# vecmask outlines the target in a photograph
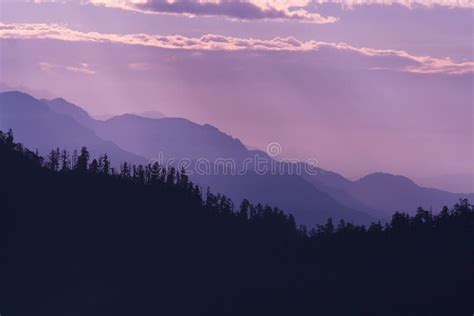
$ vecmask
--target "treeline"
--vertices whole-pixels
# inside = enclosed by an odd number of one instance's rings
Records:
[[[86,147],[73,154],[55,149],[44,159],[15,142],[13,132],[0,133],[0,255],[2,259],[0,273],[0,312],[10,315],[48,314],[127,315],[363,315],[428,315],[463,314],[472,312],[472,284],[474,277],[474,209],[466,199],[436,214],[421,208],[412,216],[397,212],[388,224],[374,223],[367,227],[345,222],[333,223],[330,218],[326,224],[309,229],[297,225],[295,219],[278,208],[244,201],[236,207],[228,197],[206,191],[189,181],[185,170],[166,169],[159,165],[135,166],[123,163],[119,169],[114,171],[107,156],[91,159]]]
[[[83,147],[79,152],[75,150],[71,155],[68,151],[59,149],[51,150],[46,160],[37,153],[33,154],[21,144],[14,142],[13,133],[10,129],[7,133],[0,132],[0,142],[24,154],[42,166],[54,171],[65,173],[69,172],[96,175],[101,175],[132,182],[141,185],[147,185],[162,189],[166,187],[175,188],[192,197],[200,204],[219,213],[226,214],[232,214],[241,219],[246,220],[264,219],[268,217],[276,218],[292,227],[298,235],[311,238],[327,238],[333,235],[358,234],[369,233],[373,234],[397,232],[417,232],[435,229],[445,226],[447,222],[467,222],[472,219],[472,207],[467,199],[461,200],[450,210],[446,205],[437,216],[430,210],[418,208],[415,215],[411,216],[405,213],[397,212],[393,215],[390,223],[381,224],[381,222],[373,223],[367,227],[350,223],[342,220],[335,225],[330,217],[325,225],[317,225],[309,231],[303,224],[297,227],[295,219],[291,214],[287,215],[277,207],[272,207],[260,204],[254,205],[247,200],[243,200],[238,209],[234,206],[233,201],[224,195],[219,194],[215,195],[207,189],[205,196],[203,196],[202,188],[190,181],[185,169],[177,170],[173,167],[167,168],[160,166],[157,162],[147,166],[130,164],[126,162],[122,163],[118,172],[112,166],[106,153],[97,159],[91,159],[87,147]]]
[[[72,155],[67,151],[58,149],[51,150],[46,160],[38,154],[30,151],[21,144],[14,141],[13,131],[9,130],[6,134],[0,130],[0,144],[8,150],[16,151],[39,166],[61,173],[84,174],[109,177],[116,180],[128,181],[140,185],[150,186],[158,190],[167,188],[177,190],[190,197],[198,204],[217,213],[231,215],[243,220],[264,220],[271,217],[273,221],[279,220],[294,230],[295,235],[317,239],[322,238],[326,239],[345,235],[393,233],[425,233],[430,230],[443,229],[447,224],[455,225],[459,223],[472,224],[473,216],[473,208],[467,199],[461,200],[450,209],[446,206],[436,215],[431,211],[419,207],[413,217],[406,213],[396,212],[392,217],[391,222],[382,225],[381,222],[373,223],[367,227],[350,223],[343,220],[335,224],[330,217],[325,225],[317,225],[309,230],[303,224],[297,227],[295,219],[291,214],[286,215],[280,208],[260,204],[254,205],[245,199],[238,208],[235,207],[233,201],[224,195],[219,194],[215,195],[207,189],[206,194],[202,193],[202,188],[190,181],[184,169],[177,170],[173,167],[165,168],[156,163],[147,166],[130,164],[126,162],[122,163],[118,172],[112,166],[106,153],[97,159],[90,159],[90,154],[85,146],[79,151],[74,151]]]
[[[102,155],[97,159],[91,159],[90,154],[87,147],[82,147],[80,151],[75,150],[71,155],[68,151],[59,149],[51,150],[46,159],[24,148],[22,144],[14,142],[13,130],[9,130],[6,134],[0,131],[0,143],[11,149],[23,154],[37,164],[54,172],[74,174],[79,175],[102,176],[119,181],[125,181],[144,186],[150,186],[157,190],[169,189],[178,191],[187,196],[210,211],[226,215],[233,215],[242,220],[257,221],[269,219],[273,222],[278,222],[291,228],[296,232],[296,224],[295,219],[291,214],[287,215],[277,207],[259,204],[255,205],[244,199],[237,209],[231,199],[221,194],[214,194],[208,189],[204,195],[202,188],[190,181],[185,169],[177,170],[173,167],[167,168],[161,166],[156,162],[148,166],[136,165],[125,162],[121,163],[118,171],[113,168],[107,154]]]

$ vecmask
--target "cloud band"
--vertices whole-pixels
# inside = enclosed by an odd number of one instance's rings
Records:
[[[426,56],[415,56],[404,51],[394,50],[386,50],[367,48],[358,48],[345,43],[336,43],[316,41],[301,41],[292,37],[282,38],[278,37],[270,40],[265,40],[249,38],[242,38],[210,34],[196,38],[174,35],[126,34],[111,34],[92,32],[81,32],[63,26],[52,24],[12,24],[0,23],[0,39],[43,39],[80,42],[113,43],[119,44],[147,46],[165,49],[196,50],[209,51],[264,51],[305,52],[316,51],[325,48],[348,52],[368,57],[379,58],[396,58],[404,61],[403,65],[394,70],[417,73],[433,74],[438,73],[456,75],[474,73],[474,62],[470,61],[457,63],[448,58],[443,59]]]

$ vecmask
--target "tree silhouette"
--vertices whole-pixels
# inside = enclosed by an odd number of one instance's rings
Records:
[[[239,217],[244,220],[247,220],[249,215],[250,202],[246,199],[244,199],[241,204],[240,207],[239,213]]]
[[[474,257],[474,209],[468,200],[461,200],[451,208],[445,207],[438,213],[419,208],[414,216],[396,212],[390,221],[373,223],[368,228],[345,221],[334,224],[332,219],[316,227],[298,226],[294,217],[276,207],[252,203],[245,198],[236,210],[232,200],[222,194],[214,194],[208,188],[203,199],[201,189],[187,178],[185,170],[168,169],[161,166],[135,166],[123,163],[119,175],[112,171],[107,156],[90,160],[87,148],[83,148],[76,161],[63,151],[59,160],[58,150],[54,150],[54,164],[49,157],[45,162],[36,154],[14,142],[13,133],[0,133],[0,257],[7,259],[0,262],[0,307],[5,315],[185,315],[332,315],[468,315],[473,311],[472,288]],[[63,163],[59,171],[57,160]]]
[[[49,168],[55,171],[57,171],[59,170],[61,155],[59,149],[59,148],[55,150],[51,150],[50,154],[48,156],[48,161],[47,163]]]
[[[99,164],[97,160],[95,159],[93,159],[89,167],[89,171],[94,174],[97,174],[99,171]]]
[[[100,169],[102,173],[102,174],[109,175],[110,173],[110,162],[109,162],[107,154],[102,155],[99,160]]]
[[[79,172],[85,173],[88,169],[90,155],[86,147],[82,147],[80,153],[81,154],[77,157],[77,161],[75,166],[75,170]]]
[[[69,153],[65,150],[63,150],[61,154],[61,170],[62,172],[66,172],[66,171],[70,170],[70,168]]]

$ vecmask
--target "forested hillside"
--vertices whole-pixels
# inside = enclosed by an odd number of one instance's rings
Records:
[[[474,309],[472,284],[474,280],[474,209],[465,199],[450,209],[446,207],[437,215],[420,208],[414,216],[396,213],[388,225],[375,223],[367,227],[341,222],[306,228],[297,224],[292,216],[275,207],[249,204],[246,200],[236,205],[226,197],[203,190],[189,181],[185,170],[163,169],[159,166],[136,166],[122,165],[121,170],[113,170],[106,155],[91,161],[86,147],[74,154],[55,149],[44,159],[14,142],[13,133],[0,133],[0,229],[1,233],[0,310],[1,315],[297,315],[471,315]]]

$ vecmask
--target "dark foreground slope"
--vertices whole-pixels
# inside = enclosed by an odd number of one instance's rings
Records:
[[[435,216],[420,209],[414,218],[397,213],[388,227],[373,225],[368,229],[342,224],[336,228],[330,223],[309,233],[296,229],[293,219],[276,209],[243,205],[240,211],[234,210],[228,200],[211,195],[202,200],[198,191],[183,175],[168,171],[155,179],[146,173],[146,181],[139,175],[109,175],[104,171],[78,164],[71,170],[56,172],[43,167],[38,157],[13,143],[11,138],[0,134],[0,264],[0,306],[2,315],[304,315],[471,315],[474,309],[471,298],[474,257],[474,211],[466,201]]]

